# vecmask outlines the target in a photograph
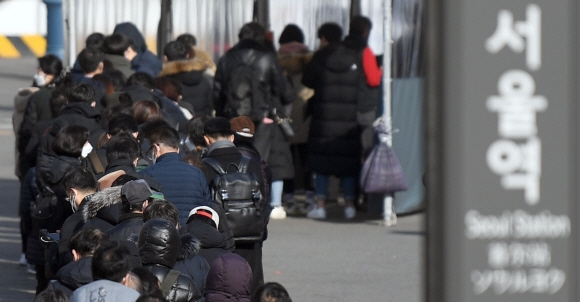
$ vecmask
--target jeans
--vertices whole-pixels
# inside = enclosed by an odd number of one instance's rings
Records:
[[[271,201],[270,203],[272,207],[277,207],[282,205],[282,199],[283,187],[284,183],[283,180],[275,180],[277,181],[272,181],[271,188]]]
[[[345,200],[352,201],[355,199],[355,184],[356,178],[353,176],[346,176],[340,178]],[[315,179],[316,193],[316,197],[322,199],[326,199],[327,193],[328,184],[328,180],[329,176],[317,173],[316,174]]]

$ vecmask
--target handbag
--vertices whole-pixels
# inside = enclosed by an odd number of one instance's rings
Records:
[[[277,123],[280,127],[286,138],[289,139],[295,136],[295,134],[294,130],[292,126],[292,121],[289,117],[284,118],[280,118],[280,117],[276,115],[276,121]]]

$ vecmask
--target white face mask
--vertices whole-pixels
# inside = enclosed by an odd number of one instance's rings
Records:
[[[83,159],[84,158],[87,157],[89,153],[93,150],[93,148],[91,144],[87,142],[84,146],[83,146],[81,155]]]
[[[44,87],[46,85],[46,81],[44,76],[38,73],[34,75],[34,80],[37,86],[40,87]]]

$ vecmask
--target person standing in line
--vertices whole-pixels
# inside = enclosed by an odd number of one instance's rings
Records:
[[[363,17],[355,17],[351,22],[350,36],[341,44],[342,29],[335,23],[324,23],[317,32],[321,42],[321,47],[303,72],[302,84],[315,90],[314,95],[308,102],[308,111],[312,118],[309,136],[309,154],[310,166],[315,174],[316,206],[306,216],[313,219],[326,219],[325,203],[329,176],[334,175],[340,177],[346,204],[344,215],[346,219],[353,219],[356,215],[354,204],[356,197],[356,180],[361,168],[362,149],[361,142],[361,128],[365,127],[369,120],[374,120],[378,99],[368,81],[365,67],[366,39],[370,30],[370,21]]]
[[[256,125],[255,139],[254,143],[262,158],[268,165],[272,172],[271,195],[271,205],[273,209],[270,215],[272,219],[286,219],[286,213],[282,205],[283,180],[295,177],[289,141],[279,125],[280,120],[288,116],[288,107],[294,100],[294,93],[290,94],[283,71],[278,62],[275,51],[266,37],[266,31],[263,26],[256,22],[244,24],[239,33],[239,42],[220,59],[214,80],[214,97],[216,116],[221,116],[229,119],[244,115],[249,116]],[[238,92],[245,87],[253,87],[242,97]]]

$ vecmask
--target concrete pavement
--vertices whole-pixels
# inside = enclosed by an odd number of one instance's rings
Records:
[[[422,301],[423,281],[423,249],[424,235],[422,214],[398,218],[398,226],[389,228],[380,225],[380,220],[362,213],[353,221],[346,222],[341,219],[342,207],[330,204],[328,211],[329,219],[325,221],[313,221],[305,218],[295,217],[271,221],[269,228],[269,239],[264,243],[263,254],[265,280],[278,282],[286,287],[294,301],[372,301],[417,302]],[[17,265],[21,247],[17,211],[19,183],[13,172],[14,166],[14,137],[12,133],[10,120],[13,109],[13,98],[18,88],[28,86],[32,81],[32,76],[36,71],[36,59],[0,60],[0,150],[0,260],[0,301],[32,301],[35,283],[33,276],[27,274],[25,268]]]

